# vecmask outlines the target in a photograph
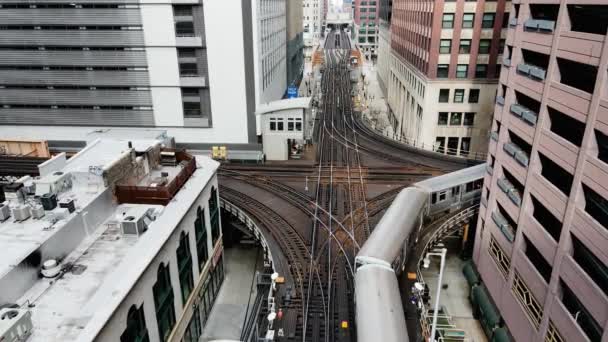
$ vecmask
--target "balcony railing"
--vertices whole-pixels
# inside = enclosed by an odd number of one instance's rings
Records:
[[[496,102],[497,104],[503,106],[505,102],[505,98],[504,97],[499,95],[499,96],[496,97]]]
[[[552,33],[555,28],[555,21],[549,20],[533,19],[529,19],[524,22],[524,30],[529,32]]]
[[[510,112],[524,121],[529,124],[533,126],[536,124],[538,115],[533,111],[519,104],[512,104],[510,107]]]
[[[527,167],[529,163],[529,155],[515,144],[511,142],[508,142],[503,145],[503,149],[506,153],[512,157],[520,164],[525,167]]]
[[[513,242],[515,237],[515,230],[511,227],[506,219],[499,212],[496,211],[492,212],[491,217],[494,222],[499,228],[505,237],[511,242]]]
[[[509,19],[509,26],[512,27],[513,27],[517,26],[518,18],[516,17]]]
[[[163,149],[162,152],[175,152],[176,161],[182,168],[178,173],[168,184],[161,186],[144,186],[116,185],[115,194],[119,203],[127,203],[150,204],[166,205],[168,204],[196,170],[196,159],[191,155],[183,151],[178,151],[171,149]]]
[[[497,180],[497,184],[500,189],[506,194],[513,203],[519,207],[521,204],[521,195],[519,191],[515,188],[513,184],[509,182],[506,178],[501,178]]]
[[[542,68],[535,66],[523,63],[521,63],[517,65],[517,72],[530,78],[536,80],[544,80],[546,76],[546,70]]]

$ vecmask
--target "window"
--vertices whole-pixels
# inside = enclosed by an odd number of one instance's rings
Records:
[[[462,137],[461,140],[460,155],[463,156],[468,156],[470,149],[471,142],[471,138],[469,137]]]
[[[478,53],[481,54],[489,54],[490,52],[491,40],[489,39],[481,39],[479,42],[479,49]]]
[[[207,233],[205,225],[205,219],[204,210],[199,206],[197,210],[197,217],[195,221],[195,232],[197,251],[197,255],[199,267],[199,271],[203,272],[202,271],[207,260],[209,256],[207,244]]]
[[[185,37],[194,36],[195,32],[194,31],[194,26],[193,22],[176,22],[175,24],[176,36],[181,37]]]
[[[452,155],[457,155],[458,145],[459,138],[457,137],[449,137],[448,140],[447,150],[447,154]]]
[[[220,235],[220,222],[219,213],[218,198],[217,189],[214,187],[212,187],[209,202],[209,209],[211,226],[212,244],[214,248]],[[282,131],[282,126],[281,129]]]
[[[464,54],[469,54],[471,49],[471,40],[469,39],[461,39],[460,42],[459,49],[459,53]]]
[[[456,112],[452,112],[450,118],[450,125],[455,126],[460,126],[462,123],[462,113]]]
[[[292,118],[288,118],[287,126],[287,130],[290,131],[294,131],[294,119]]]
[[[474,124],[475,113],[471,112],[468,112],[464,114],[463,125],[466,126],[473,126]]]
[[[494,77],[497,78],[501,77],[500,76],[501,69],[501,65],[500,64],[496,64],[495,67],[495,73]]]
[[[499,47],[498,54],[503,54],[505,47],[505,41],[506,43],[505,39],[500,39],[499,42]]]
[[[437,67],[437,77],[440,78],[446,78],[448,77],[449,69],[449,65],[447,64],[439,64]]]
[[[444,153],[445,147],[445,137],[436,137],[435,147],[435,151],[442,153]]]
[[[468,66],[469,65],[463,64],[458,64],[457,67],[456,74],[456,78],[467,78]]]
[[[447,14],[443,14],[442,21],[442,28],[450,29],[453,28],[454,20],[454,14],[452,13],[445,13]]]
[[[482,19],[482,28],[493,28],[494,26],[495,13],[484,13]]]
[[[464,100],[464,94],[465,90],[463,89],[455,89],[453,102],[454,101],[456,103],[462,103]]]
[[[270,127],[269,127],[271,131],[276,131],[277,121],[276,123],[276,118],[270,118]]]
[[[153,287],[153,292],[159,332],[162,341],[167,341],[168,338],[176,322],[174,303],[174,295],[170,277],[169,265],[165,266],[162,262],[159,266],[157,273],[157,280]]]
[[[300,118],[296,118],[296,124],[295,122],[296,131],[302,131],[302,119]]]
[[[184,117],[190,118],[195,117],[201,117],[202,115],[201,105],[200,102],[196,102],[184,101],[183,103]]]
[[[439,102],[442,103],[447,103],[449,100],[450,89],[440,89],[439,96]]]
[[[180,58],[191,58],[196,57],[196,50],[193,48],[177,48],[178,56]]]
[[[127,326],[120,338],[120,342],[149,342],[148,332],[146,326],[144,312],[143,307],[144,309],[143,303],[138,310],[135,305],[132,305],[128,312],[127,317]]]
[[[191,97],[198,97],[200,96],[200,92],[199,88],[181,88],[182,97],[186,96]]]
[[[448,121],[448,112],[439,112],[438,119],[438,125],[447,125]]]
[[[462,28],[473,28],[474,24],[474,17],[475,17],[474,13],[464,13],[463,16]]]
[[[192,290],[193,286],[193,279],[192,260],[189,242],[189,236],[182,230],[180,237],[180,242],[176,252],[177,257],[178,271],[179,275],[181,292],[182,296],[182,302],[185,304]]]
[[[451,40],[449,39],[441,39],[440,41],[440,45],[439,52],[442,54],[449,54],[451,51]]]
[[[198,76],[198,68],[196,63],[179,63],[179,68],[180,76]]]
[[[277,130],[279,131],[283,131],[284,129],[284,119],[282,118],[278,118],[277,121]]]
[[[479,99],[480,91],[480,89],[470,89],[469,93],[469,97],[468,102],[471,103],[478,103]]]
[[[476,65],[475,74],[475,78],[485,78],[487,77],[488,65],[486,64],[478,64]]]
[[[173,8],[174,16],[192,16],[193,14],[192,10],[192,6],[186,5],[173,5]]]

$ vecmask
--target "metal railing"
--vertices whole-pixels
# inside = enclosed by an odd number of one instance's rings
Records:
[[[446,155],[452,157],[482,161],[487,161],[487,153],[475,152],[465,152],[461,151],[458,155],[458,149],[449,148],[426,143],[402,136],[396,136],[396,134],[388,134],[372,126],[372,123],[365,115],[361,114],[362,121],[369,129],[374,131],[378,134],[401,143],[406,144],[412,147],[421,149],[427,151],[434,152],[440,155]]]

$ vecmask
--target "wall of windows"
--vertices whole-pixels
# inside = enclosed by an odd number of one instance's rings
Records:
[[[120,341],[123,342],[149,342],[149,338],[148,333],[146,326],[144,314],[144,305],[142,304],[138,309],[135,305],[131,306],[127,315],[127,327],[121,336]]]
[[[159,266],[157,274],[157,280],[153,287],[154,300],[156,311],[156,315],[160,337],[162,341],[166,341],[168,338],[176,322],[176,319],[174,303],[174,295],[170,277],[169,266],[162,263]]]

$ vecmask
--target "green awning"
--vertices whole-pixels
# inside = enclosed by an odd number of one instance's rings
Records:
[[[468,261],[470,262],[465,263],[462,270],[465,277],[470,288],[474,285],[479,284],[480,281],[479,274],[476,269],[475,266],[472,261]]]
[[[491,342],[511,342],[511,339],[505,328],[499,328],[495,330],[492,337]]]
[[[481,320],[486,323],[491,332],[493,327],[499,324],[501,317],[496,308],[492,302],[484,286],[481,286],[477,286],[473,288],[473,295],[474,301],[479,307],[481,315]]]

